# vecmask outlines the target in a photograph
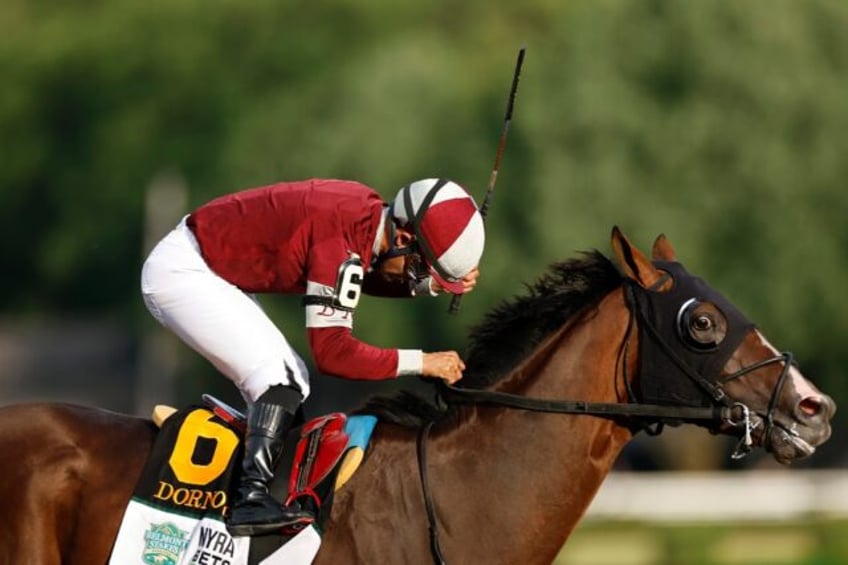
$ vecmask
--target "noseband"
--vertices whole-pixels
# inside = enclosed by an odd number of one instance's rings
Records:
[[[656,261],[655,265],[667,274],[646,290],[627,277],[624,284],[625,301],[629,312],[628,325],[619,349],[616,367],[620,366],[628,398],[626,403],[611,403],[541,399],[497,391],[469,389],[449,385],[441,381],[437,383],[437,400],[449,405],[490,405],[546,413],[590,415],[624,421],[637,431],[642,429],[651,435],[658,435],[665,424],[696,423],[715,430],[723,424],[740,430],[740,439],[732,455],[735,460],[746,456],[752,449],[752,432],[764,422],[763,437],[767,442],[776,424],[774,419],[777,403],[794,361],[791,353],[784,352],[742,368],[732,374],[721,376],[721,370],[754,325],[726,299],[700,279],[687,273],[680,263]],[[715,304],[727,318],[728,332],[720,345],[709,351],[697,351],[682,344],[676,330],[678,314],[693,296]],[[723,388],[726,384],[773,363],[783,363],[782,371],[773,389],[763,418],[755,418],[746,404],[730,399]],[[430,421],[419,430],[417,444],[419,468],[429,525],[431,552],[435,562],[444,565],[439,542],[434,507],[428,484],[426,441],[434,422]],[[633,391],[626,361],[635,327],[640,335],[640,392]],[[670,278],[674,284],[670,290],[660,290]]]
[[[794,364],[793,354],[789,352],[783,352],[778,355],[760,361],[749,366],[744,367],[732,374],[725,377],[719,381],[718,390],[723,393],[722,385],[739,378],[749,373],[773,363],[783,363],[783,367],[773,390],[766,410],[763,437],[767,440],[770,436],[775,426],[774,415],[779,397],[788,376],[790,367]],[[739,459],[750,453],[752,442],[750,433],[764,421],[759,419],[752,424],[750,417],[750,410],[745,404],[729,401],[728,396],[723,394],[721,400],[743,408],[743,419],[737,422],[727,421],[735,427],[743,427],[743,436],[731,457],[735,459]]]

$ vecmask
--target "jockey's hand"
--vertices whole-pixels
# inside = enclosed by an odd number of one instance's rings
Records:
[[[463,284],[463,293],[470,292],[476,286],[479,275],[479,268],[477,266],[461,279]],[[430,284],[433,292],[440,293],[444,291],[443,287],[438,282],[435,278],[432,278]]]
[[[465,368],[465,364],[456,351],[447,351],[443,352],[423,353],[423,361],[422,376],[430,378],[440,378],[444,380],[449,384],[453,384],[462,378],[462,372]]]

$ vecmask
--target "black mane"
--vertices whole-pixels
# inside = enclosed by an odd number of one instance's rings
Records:
[[[615,265],[597,250],[582,254],[577,258],[553,264],[535,283],[526,285],[526,294],[505,301],[485,315],[482,321],[472,328],[465,357],[466,369],[460,382],[462,387],[481,389],[490,387],[509,374],[549,336],[564,325],[569,318],[584,307],[597,303],[602,297],[621,285],[622,277]],[[446,411],[427,400],[406,390],[392,395],[374,397],[356,412],[375,414],[381,419],[412,427],[418,427],[425,421],[437,419],[445,415]]]

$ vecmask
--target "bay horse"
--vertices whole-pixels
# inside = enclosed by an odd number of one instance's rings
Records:
[[[577,524],[625,445],[639,430],[657,434],[662,425],[690,423],[739,438],[738,455],[760,446],[784,464],[810,455],[829,438],[836,403],[804,378],[789,353],[779,353],[744,315],[702,280],[688,274],[677,261],[668,239],[661,235],[654,243],[651,260],[614,227],[612,237],[615,263],[596,250],[552,266],[525,294],[495,308],[471,333],[462,387],[440,387],[434,400],[406,393],[374,399],[361,409],[380,417],[361,468],[336,495],[315,564],[348,563],[551,563]],[[151,421],[96,409],[59,404],[5,406],[0,413],[0,564],[87,565],[106,563],[122,516],[157,432]]]

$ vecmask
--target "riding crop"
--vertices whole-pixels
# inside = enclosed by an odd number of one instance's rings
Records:
[[[512,117],[513,110],[520,75],[526,50],[526,46],[522,46],[518,53],[510,90],[506,108],[504,121],[501,132],[493,169],[490,176],[487,191],[483,202],[480,208],[480,213],[485,223],[486,217],[493,193],[503,152],[506,144],[507,135]],[[458,312],[461,302],[462,294],[455,294],[452,298],[449,308],[449,314],[455,314]]]

